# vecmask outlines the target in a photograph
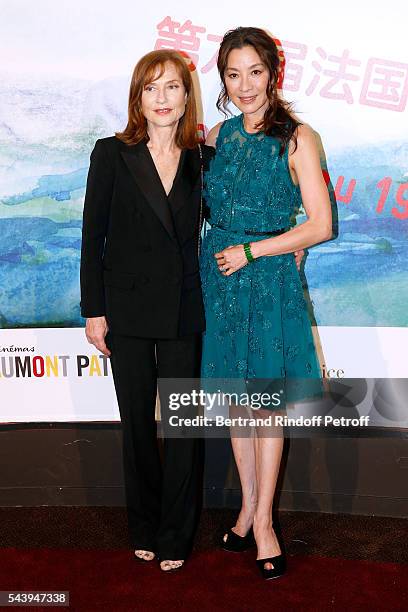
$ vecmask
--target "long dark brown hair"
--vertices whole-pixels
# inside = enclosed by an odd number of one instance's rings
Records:
[[[272,37],[265,31],[259,28],[251,27],[239,27],[229,31],[225,34],[221,43],[218,56],[217,65],[222,84],[222,88],[216,104],[217,108],[226,116],[231,113],[227,107],[230,100],[228,96],[225,78],[229,53],[234,49],[240,49],[246,46],[252,46],[269,72],[269,79],[266,93],[270,104],[266,110],[262,121],[256,125],[257,129],[264,131],[265,135],[277,137],[281,141],[280,154],[281,156],[291,140],[294,142],[294,151],[297,147],[296,130],[301,123],[294,118],[292,111],[292,104],[282,99],[279,95],[277,86],[278,82],[280,61],[278,49]]]
[[[132,76],[129,94],[128,109],[128,122],[124,131],[116,133],[115,136],[127,144],[136,144],[144,139],[148,140],[147,123],[141,109],[141,98],[145,86],[163,75],[166,63],[171,62],[177,70],[183,83],[187,96],[185,112],[179,121],[175,138],[176,145],[182,149],[190,149],[195,147],[198,142],[196,100],[190,71],[185,60],[181,54],[173,50],[155,50],[142,57],[136,65]]]

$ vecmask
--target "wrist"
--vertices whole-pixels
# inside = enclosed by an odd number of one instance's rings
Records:
[[[256,259],[262,256],[261,247],[260,249],[261,244],[260,241],[256,241],[258,242],[252,242],[250,243],[250,247],[252,255],[253,258]]]

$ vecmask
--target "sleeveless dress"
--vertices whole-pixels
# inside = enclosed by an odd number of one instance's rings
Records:
[[[269,236],[246,235],[245,231],[270,232],[290,227],[292,218],[301,203],[300,187],[294,185],[289,171],[287,150],[279,157],[280,141],[261,132],[253,134],[245,131],[242,114],[225,121],[220,129],[215,154],[205,175],[204,196],[210,215],[207,222],[211,225],[203,240],[200,261],[206,321],[206,330],[203,337],[202,378],[253,379],[321,379],[321,375],[302,286],[293,253],[261,257],[229,276],[224,276],[218,269],[214,254],[229,246],[265,239]],[[302,395],[316,395],[308,392]]]

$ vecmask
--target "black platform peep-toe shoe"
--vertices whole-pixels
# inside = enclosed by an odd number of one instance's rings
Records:
[[[256,560],[256,563],[258,566],[264,579],[268,580],[270,579],[277,578],[281,576],[285,573],[286,569],[286,561],[284,553],[274,557],[263,559]],[[267,569],[263,566],[267,563],[271,563],[274,567],[271,569]]]
[[[231,552],[243,552],[255,546],[255,540],[252,527],[251,527],[248,532],[245,536],[240,536],[233,531],[231,527],[227,533],[227,540],[222,539],[221,544],[221,549]]]

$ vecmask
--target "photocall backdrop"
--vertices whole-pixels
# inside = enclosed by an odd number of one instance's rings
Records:
[[[297,0],[287,3],[264,0],[256,3],[180,2],[137,3],[129,0],[101,1],[2,0],[1,4],[0,41],[0,105],[0,422],[67,421],[110,421],[119,419],[109,362],[86,341],[79,306],[79,271],[83,201],[90,153],[96,139],[110,135],[126,126],[129,80],[137,59],[152,49],[177,48],[190,57],[194,78],[200,80],[204,130],[221,120],[214,106],[220,88],[215,56],[224,31],[242,25],[262,26],[273,35],[285,59],[283,96],[294,103],[298,116],[313,127],[322,140],[327,163],[325,175],[336,195],[339,223],[338,238],[309,250],[305,270],[323,355],[322,366],[326,377],[407,378],[408,314],[407,234],[408,214],[408,58],[406,50],[406,3],[402,1],[359,3],[347,1],[329,7],[323,0],[307,3]]]

